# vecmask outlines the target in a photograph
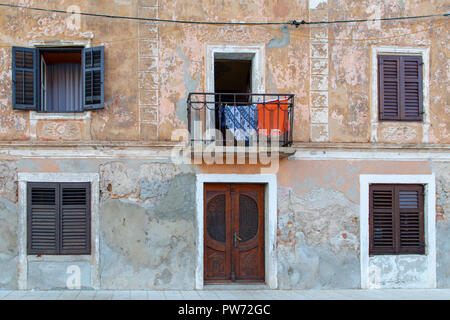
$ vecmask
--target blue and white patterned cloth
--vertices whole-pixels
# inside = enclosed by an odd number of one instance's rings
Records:
[[[256,134],[258,129],[258,111],[256,103],[251,105],[241,106],[221,105],[222,127],[231,131],[237,141],[249,141],[251,136]]]

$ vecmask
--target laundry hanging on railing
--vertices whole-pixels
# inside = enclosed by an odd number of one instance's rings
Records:
[[[237,141],[249,141],[251,136],[256,135],[258,128],[258,108],[256,104],[241,106],[227,105],[222,105],[220,110],[222,119],[221,123],[222,127],[231,131]]]
[[[274,136],[280,136],[289,131],[289,109],[288,98],[283,100],[275,100],[257,104],[258,112],[258,131],[259,135]]]

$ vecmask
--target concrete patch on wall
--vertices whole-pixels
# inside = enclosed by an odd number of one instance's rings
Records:
[[[289,30],[287,26],[285,26],[280,29],[281,34],[282,34],[281,38],[276,37],[276,35],[272,40],[271,39],[267,45],[267,48],[281,48],[289,45],[290,41],[290,34]]]
[[[149,201],[143,202],[140,197],[138,201],[130,198],[114,199],[106,199],[102,205],[100,246],[101,256],[100,260],[101,270],[102,287],[106,289],[118,288],[123,289],[194,289],[195,249],[195,232],[194,221],[195,199],[194,191],[195,179],[194,175],[178,174],[165,181],[156,179],[147,175],[138,175],[137,180],[141,186],[141,197]],[[150,181],[157,181],[158,189],[157,195]]]
[[[17,274],[18,252],[18,212],[17,205],[3,198],[0,198],[0,289],[17,289]]]
[[[278,239],[279,285],[280,289],[299,288],[303,289],[316,288],[355,288],[359,286],[359,269],[358,206],[347,199],[343,193],[332,189],[316,187],[306,193],[296,193],[290,189],[284,190],[279,190],[279,199],[278,203],[279,211]]]

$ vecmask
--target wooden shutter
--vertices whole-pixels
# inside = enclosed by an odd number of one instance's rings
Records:
[[[378,56],[379,100],[379,114],[380,120],[422,121],[423,117],[423,105],[422,58],[419,56],[392,56],[383,55]]]
[[[395,198],[394,187],[390,185],[370,185],[370,195],[369,199],[370,203],[369,221],[370,225],[370,254],[391,254],[395,253],[395,237],[394,233],[395,227],[395,222],[393,213],[395,206]]]
[[[60,254],[90,254],[90,183],[61,183],[60,188]]]
[[[82,57],[83,77],[83,106],[84,110],[100,109],[104,107],[104,46],[88,48],[83,49]]]
[[[380,120],[400,120],[400,56],[382,56],[384,55],[378,57],[379,83],[379,99],[380,103],[379,112]]]
[[[50,183],[28,183],[27,188],[27,197],[28,219],[27,228],[28,242],[28,254],[58,254],[58,206],[59,202],[58,195],[58,185]]]
[[[423,111],[422,84],[422,58],[419,56],[402,56],[400,61],[401,75],[401,119],[414,121],[422,120]]]
[[[369,192],[370,192],[369,232],[370,242],[369,253],[373,255],[382,254],[424,254],[425,250],[424,239],[424,212],[423,199],[424,197],[422,185],[385,185],[375,184],[370,186]]]
[[[398,253],[424,254],[424,225],[423,214],[424,210],[423,205],[423,185],[397,185],[398,199],[398,231]]]
[[[36,110],[37,104],[37,83],[36,79],[37,61],[36,49],[28,48],[12,47],[12,91],[13,95],[12,99],[13,103],[13,109],[32,110]]]
[[[90,183],[28,183],[27,197],[28,205],[28,254],[90,254],[91,241],[90,238],[91,229],[90,224]]]

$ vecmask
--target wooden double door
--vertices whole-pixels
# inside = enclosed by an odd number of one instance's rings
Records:
[[[264,185],[254,184],[205,184],[204,193],[204,280],[205,284],[218,283],[245,282],[249,283],[264,282]]]

